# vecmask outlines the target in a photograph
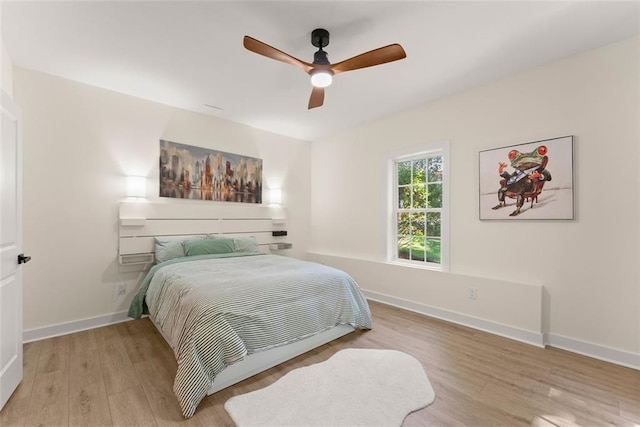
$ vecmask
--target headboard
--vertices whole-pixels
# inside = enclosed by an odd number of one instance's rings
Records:
[[[208,234],[217,234],[229,237],[239,237],[254,236],[263,252],[274,250],[288,249],[292,246],[287,243],[286,220],[286,208],[272,206],[231,204],[227,206],[212,202],[188,202],[172,203],[150,202],[127,202],[120,203],[119,210],[118,233],[118,260],[120,265],[136,265],[147,269],[153,262],[154,236],[182,236],[187,237]]]

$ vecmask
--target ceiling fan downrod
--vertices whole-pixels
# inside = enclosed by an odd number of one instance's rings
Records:
[[[313,64],[317,64],[330,65],[327,55],[327,53],[322,49],[329,44],[329,32],[324,29],[316,29],[312,31],[311,38],[312,45],[320,49],[314,53],[314,57]]]

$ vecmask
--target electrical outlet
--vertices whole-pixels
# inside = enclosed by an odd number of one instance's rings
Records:
[[[473,288],[473,287],[468,289],[468,299],[472,300],[476,300],[477,298],[477,288]]]
[[[126,287],[126,283],[122,282],[119,282],[115,284],[114,296],[116,300],[119,296],[121,296],[126,295],[126,291],[127,291]]]

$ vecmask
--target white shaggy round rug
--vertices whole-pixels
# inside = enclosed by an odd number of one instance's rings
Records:
[[[394,350],[366,349],[346,349],[338,352],[326,361],[291,371],[272,384],[262,389],[230,398],[224,406],[238,427],[255,426],[400,426],[407,415],[432,403],[435,399],[435,394],[420,362],[410,355]]]

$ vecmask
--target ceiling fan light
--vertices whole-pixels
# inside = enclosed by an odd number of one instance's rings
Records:
[[[327,71],[315,71],[311,76],[311,82],[314,87],[318,87],[323,88],[329,86],[332,82],[332,74]]]

